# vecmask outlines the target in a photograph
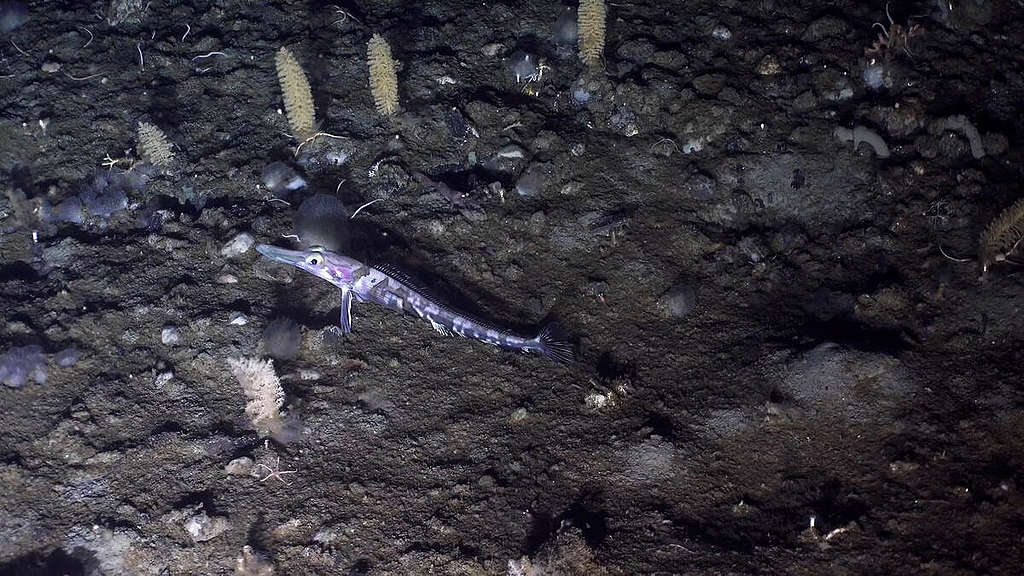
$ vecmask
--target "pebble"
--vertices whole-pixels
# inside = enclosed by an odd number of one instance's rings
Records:
[[[528,412],[525,407],[518,408],[511,414],[509,419],[510,423],[517,424],[522,422],[528,417]]]
[[[514,145],[509,145],[504,147],[496,153],[496,157],[508,159],[523,159],[525,156],[525,152],[521,147]]]
[[[253,460],[248,457],[240,457],[231,461],[225,466],[224,470],[226,474],[234,476],[248,476],[251,474],[254,464]]]
[[[503,45],[499,43],[491,43],[482,47],[481,50],[482,54],[489,57],[495,57],[498,53],[504,49]]]
[[[599,410],[607,406],[610,400],[610,394],[605,394],[595,391],[591,391],[584,399],[585,406],[591,410]]]
[[[711,34],[715,39],[726,41],[731,39],[732,35],[731,30],[725,26],[719,25],[712,30]]]
[[[521,196],[536,196],[541,190],[543,182],[541,174],[537,172],[528,172],[519,178],[516,185],[516,192]]]
[[[768,54],[761,60],[757,67],[757,73],[761,75],[776,75],[782,72],[781,65],[778,60],[774,55]]]
[[[247,324],[249,320],[246,314],[239,312],[232,312],[229,317],[229,325],[235,325],[242,326]]]
[[[236,257],[249,251],[255,243],[254,237],[247,233],[240,233],[231,240],[221,249],[220,254],[225,257],[230,258]]]
[[[321,376],[319,372],[315,370],[302,368],[304,369],[299,369],[298,373],[300,380],[307,381],[312,381],[319,380]]]
[[[177,345],[181,340],[180,330],[174,326],[167,326],[162,329],[161,336],[161,340],[164,345]]]
[[[569,196],[573,196],[578,194],[582,191],[583,187],[582,183],[574,181],[570,181],[561,188],[560,193],[562,195]]]
[[[194,542],[202,542],[210,540],[218,536],[228,530],[229,524],[226,518],[220,517],[210,517],[204,512],[200,512],[192,517],[185,523],[184,527]]]

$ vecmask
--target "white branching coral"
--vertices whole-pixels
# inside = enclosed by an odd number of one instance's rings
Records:
[[[271,361],[257,358],[230,358],[228,362],[231,372],[240,384],[247,398],[246,413],[261,437],[276,434],[282,429],[282,417],[281,408],[284,402],[284,393]]]

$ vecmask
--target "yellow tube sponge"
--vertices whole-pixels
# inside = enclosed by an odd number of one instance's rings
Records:
[[[289,123],[294,133],[295,138],[301,141],[306,139],[315,133],[315,118],[313,100],[309,83],[301,66],[291,52],[283,46],[278,52],[275,59],[278,76],[282,92]]]
[[[368,43],[367,55],[371,90],[377,111],[384,116],[392,116],[398,109],[398,85],[396,69],[390,46],[383,37],[375,33]]]
[[[580,59],[590,67],[597,67],[602,61],[605,42],[606,8],[604,0],[580,0],[578,11],[578,46]]]

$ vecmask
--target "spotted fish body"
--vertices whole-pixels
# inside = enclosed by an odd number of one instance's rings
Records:
[[[545,327],[537,336],[530,338],[493,326],[445,306],[398,272],[387,267],[373,267],[342,255],[318,248],[296,251],[261,244],[256,248],[268,258],[302,269],[339,287],[341,291],[341,313],[340,326],[344,332],[352,331],[351,308],[353,298],[362,302],[368,301],[427,320],[442,335],[457,335],[507,349],[538,353],[558,362],[571,363],[573,354],[571,343],[558,339],[551,327]]]

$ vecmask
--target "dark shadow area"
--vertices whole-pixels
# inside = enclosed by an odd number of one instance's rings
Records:
[[[62,549],[58,548],[48,553],[37,552],[17,558],[0,566],[0,576],[83,576],[88,573],[86,569],[89,561],[84,562],[77,557],[82,554],[70,555]],[[82,552],[92,559],[92,554],[79,549],[75,552]]]

